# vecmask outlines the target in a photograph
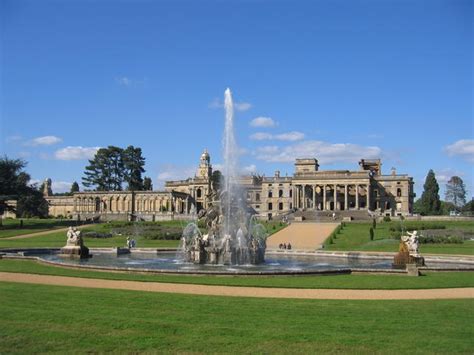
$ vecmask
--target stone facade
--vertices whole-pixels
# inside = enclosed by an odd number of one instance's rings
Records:
[[[345,212],[364,210],[376,215],[403,216],[412,214],[414,194],[412,176],[397,174],[393,168],[389,175],[382,175],[380,159],[369,160],[361,159],[358,170],[319,170],[318,159],[296,159],[294,175],[282,177],[278,171],[271,177],[254,175],[242,177],[240,183],[245,189],[248,202],[262,218],[271,218],[297,210],[331,211],[340,213]],[[100,218],[104,220],[157,220],[189,218],[191,214],[209,206],[210,201],[212,168],[209,153],[205,150],[201,155],[199,167],[194,177],[183,180],[166,182],[164,191],[79,192],[67,197],[46,196],[50,206],[50,214],[54,216],[63,215],[81,219]]]

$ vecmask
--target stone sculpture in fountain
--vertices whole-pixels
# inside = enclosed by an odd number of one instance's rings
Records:
[[[89,252],[89,249],[84,245],[82,236],[80,231],[73,227],[69,227],[67,234],[67,243],[60,251],[60,256],[75,257],[84,258],[88,258],[92,256]]]
[[[419,241],[417,232],[416,230],[411,233],[407,231],[407,235],[402,235],[400,240],[399,251],[395,256],[393,266],[396,268],[404,268],[408,266],[406,265],[424,266],[425,264],[424,258],[419,254]]]
[[[213,201],[212,205],[206,210],[202,209],[198,215],[199,220],[204,222],[207,233],[202,234],[196,223],[191,223],[184,229],[181,241],[181,251],[183,255],[184,261],[199,264],[222,264],[226,265],[245,264],[259,264],[265,262],[266,239],[267,235],[264,227],[256,221],[251,210],[243,205],[241,199],[232,202],[231,214],[226,216],[223,201],[226,197],[226,193],[222,192],[219,201]],[[227,232],[225,227],[227,224],[230,227]]]
[[[189,223],[183,233],[180,250],[185,261],[200,264],[223,264],[227,265],[240,264],[259,264],[264,262],[264,258],[266,246],[266,232],[264,227],[256,222],[253,211],[246,203],[244,191],[239,185],[238,156],[239,152],[234,135],[233,126],[233,106],[231,93],[228,88],[225,93],[225,101],[226,117],[223,144],[224,148],[223,180],[221,183],[222,191],[218,192],[214,185],[208,197],[209,207],[198,212],[198,219],[205,221],[206,234],[202,234],[196,223]]]

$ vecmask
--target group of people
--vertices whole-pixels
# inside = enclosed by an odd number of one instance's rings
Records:
[[[280,243],[279,245],[279,249],[291,250],[292,248],[291,243],[287,242],[289,243]]]
[[[127,246],[129,249],[137,247],[136,246],[136,240],[134,239],[129,238],[131,237],[127,237],[126,242]]]

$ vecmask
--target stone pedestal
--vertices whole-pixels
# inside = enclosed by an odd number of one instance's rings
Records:
[[[206,258],[205,253],[204,251],[193,251],[192,254],[192,259],[194,264],[203,264],[206,262]]]
[[[61,248],[59,256],[78,258],[88,258],[93,256],[89,253],[89,248],[86,247],[82,245],[82,246],[76,245],[78,246],[66,246],[62,248]]]

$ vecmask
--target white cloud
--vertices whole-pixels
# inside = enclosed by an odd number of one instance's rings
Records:
[[[289,132],[280,134],[272,134],[264,132],[259,132],[255,133],[250,136],[250,139],[255,140],[270,140],[291,141],[296,141],[304,139],[305,136],[304,133],[299,132],[295,131],[291,131],[293,132]]]
[[[243,112],[249,110],[251,107],[252,109],[252,104],[245,102],[234,102],[234,108],[235,110]]]
[[[459,156],[469,162],[474,163],[474,140],[470,139],[461,139],[452,144],[445,147],[444,149],[446,153],[450,156]]]
[[[157,187],[159,188],[163,187],[166,181],[175,180],[183,180],[194,176],[196,171],[196,167],[186,167],[171,165],[167,165],[161,168],[157,176]]]
[[[71,188],[72,184],[71,182],[57,181],[52,181],[52,189],[53,193],[60,193],[69,192]]]
[[[58,150],[54,153],[55,159],[62,160],[73,160],[92,159],[97,151],[101,147],[91,147],[73,146],[69,146]]]
[[[294,131],[290,132],[276,135],[275,134],[274,139],[275,139],[283,141],[296,141],[304,139],[305,136],[304,133]]]
[[[435,171],[435,176],[437,181],[440,186],[441,187],[449,181],[453,176],[457,176],[461,177],[464,176],[464,173],[460,171],[449,168],[445,168],[447,169],[443,169]],[[427,180],[426,179],[426,175],[425,178],[423,181]]]
[[[252,165],[244,166],[241,170],[242,174],[246,175],[255,173],[257,172],[257,168],[255,164],[250,164]]]
[[[28,142],[28,145],[34,146],[47,145],[51,145],[56,144],[62,142],[62,138],[61,138],[54,136],[41,136],[43,137],[39,137],[35,138]]]
[[[317,141],[306,141],[280,148],[276,147],[263,147],[257,150],[257,159],[269,162],[283,162],[287,163],[292,162],[297,158],[317,158],[320,164],[329,164],[341,162],[356,162],[362,158],[370,159],[380,157],[382,153],[381,148],[374,146],[364,146],[348,143],[342,143],[332,144],[327,142]]]
[[[277,146],[262,146],[264,147],[259,147],[257,148],[257,152],[262,154],[269,153],[267,154],[277,153],[279,151],[279,147]]]
[[[252,104],[245,102],[234,102],[233,105],[235,110],[238,111],[242,111],[240,112],[246,111],[252,108]],[[218,98],[214,98],[207,106],[211,109],[219,109],[224,107],[224,103]]]
[[[250,136],[250,139],[255,140],[269,140],[273,138],[273,135],[269,133],[259,132],[255,133]]]
[[[19,142],[23,140],[23,137],[19,135],[12,135],[14,136],[9,136],[5,138],[6,143],[14,143]]]
[[[125,76],[121,76],[123,77],[116,77],[115,80],[118,84],[124,86],[128,86],[132,85],[132,80],[129,78]]]
[[[250,126],[255,127],[274,127],[276,126],[276,122],[271,118],[269,117],[265,117],[262,116],[254,118],[250,123]]]
[[[381,139],[385,137],[381,134],[375,133],[371,133],[373,134],[369,134],[367,137],[371,139]]]

